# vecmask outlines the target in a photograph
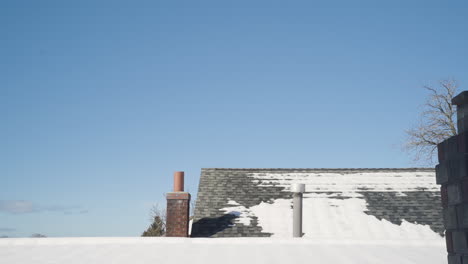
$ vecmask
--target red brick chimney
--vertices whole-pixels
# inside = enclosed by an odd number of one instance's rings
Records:
[[[189,223],[189,215],[190,195],[188,192],[184,192],[184,172],[180,171],[174,172],[174,191],[166,194],[167,202],[166,229],[166,237],[188,237]]]

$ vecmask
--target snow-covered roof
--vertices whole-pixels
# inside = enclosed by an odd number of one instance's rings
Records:
[[[427,241],[423,243],[408,243],[403,245],[397,241],[383,241],[370,243],[363,241],[328,241],[308,239],[241,238],[198,239],[184,238],[136,238],[24,238],[20,239],[12,238],[0,239],[0,257],[1,263],[15,264],[44,264],[55,263],[78,264],[99,264],[103,263],[122,264],[152,264],[156,263],[173,264],[215,264],[264,263],[273,264],[296,263],[314,263],[333,264],[337,263],[358,264],[373,264],[416,263],[435,264],[446,263],[445,247],[443,241]]]
[[[441,239],[443,229],[439,189],[435,182],[435,174],[434,169],[249,169],[202,169],[192,231],[192,237],[244,237],[248,236],[289,238],[292,234],[292,201],[289,186],[293,183],[303,183],[307,186],[303,204],[303,230],[305,238],[332,240],[340,239],[369,240],[410,240]]]

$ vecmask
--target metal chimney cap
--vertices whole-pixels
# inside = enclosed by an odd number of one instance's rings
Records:
[[[291,192],[296,193],[304,193],[305,191],[305,184],[299,183],[293,183],[295,184],[291,184]]]

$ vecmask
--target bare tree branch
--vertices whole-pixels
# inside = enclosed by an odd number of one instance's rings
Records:
[[[143,232],[142,236],[163,236],[165,235],[166,227],[166,212],[165,208],[159,207],[159,205],[155,203],[150,210],[150,222],[153,222],[152,223],[148,228],[147,230]]]
[[[435,162],[434,157],[436,153],[437,144],[452,136],[457,135],[455,119],[456,110],[451,103],[452,98],[456,95],[458,87],[457,81],[452,79],[440,80],[438,87],[426,86],[422,87],[429,91],[428,98],[423,106],[423,110],[420,114],[420,120],[417,125],[405,131],[407,136],[404,146],[404,150],[413,156],[415,162],[422,162],[433,166]]]

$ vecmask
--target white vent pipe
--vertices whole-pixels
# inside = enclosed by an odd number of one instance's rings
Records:
[[[291,185],[291,191],[293,194],[293,237],[302,237],[302,207],[303,194],[305,191],[305,184],[297,183]]]

